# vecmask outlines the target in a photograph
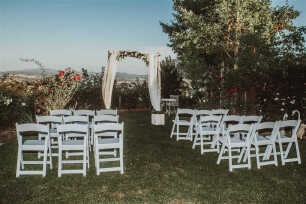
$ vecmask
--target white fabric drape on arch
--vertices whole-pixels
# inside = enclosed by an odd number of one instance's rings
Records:
[[[160,83],[161,79],[160,74],[159,59],[159,55],[157,55],[149,54],[149,62],[148,81],[148,85],[151,103],[155,111],[160,111],[160,107],[161,91],[161,85]]]
[[[117,69],[117,59],[116,61],[117,52],[115,51],[109,51],[108,56],[108,61],[106,69],[104,72],[103,80],[102,85],[102,95],[104,102],[105,107],[106,109],[110,109],[111,105],[112,94],[113,86]]]
[[[148,84],[151,103],[155,111],[160,111],[161,88],[161,84],[160,67],[159,59],[160,55],[149,54],[149,63],[148,80]],[[113,86],[117,69],[117,52],[115,51],[109,51],[109,55],[107,67],[104,74],[102,86],[102,94],[105,106],[106,109],[110,109],[111,105],[112,94]]]

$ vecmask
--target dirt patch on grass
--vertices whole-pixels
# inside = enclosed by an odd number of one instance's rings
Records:
[[[120,192],[115,192],[110,194],[109,193],[109,197],[113,198],[117,198],[121,199],[125,197],[125,194]]]
[[[15,128],[11,128],[13,127],[5,129],[0,129],[0,143],[5,143],[10,140],[16,137],[16,132]]]

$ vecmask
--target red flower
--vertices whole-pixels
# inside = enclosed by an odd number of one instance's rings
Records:
[[[37,109],[36,113],[39,114],[40,113],[40,109]]]
[[[79,76],[79,80],[82,80],[82,76],[80,74]]]
[[[59,71],[60,73],[59,74],[59,78],[62,79],[64,74],[64,71]]]
[[[78,75],[76,73],[74,76],[74,80],[78,80]]]
[[[62,83],[60,82],[57,84],[60,86],[62,86]]]
[[[227,94],[224,96],[228,97],[231,95]]]

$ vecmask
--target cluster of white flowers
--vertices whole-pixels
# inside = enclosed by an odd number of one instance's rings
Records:
[[[12,98],[5,95],[1,93],[0,96],[0,103],[6,105],[7,106],[12,103],[13,99]]]

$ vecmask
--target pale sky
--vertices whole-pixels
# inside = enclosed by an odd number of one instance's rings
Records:
[[[0,67],[1,71],[37,68],[34,64],[22,62],[18,58],[34,58],[43,63],[46,67],[59,70],[70,66],[75,69],[79,69],[84,66],[90,71],[100,71],[101,66],[106,65],[107,61],[107,51],[112,49],[137,50],[145,52],[160,52],[163,57],[170,55],[176,57],[167,45],[169,41],[167,35],[163,33],[159,21],[170,23],[172,16],[172,0],[0,0]],[[147,73],[147,69],[142,61],[136,59],[128,58],[118,64],[118,72],[124,72],[142,74]],[[302,15],[296,20],[297,25],[305,25],[306,17],[306,0],[289,0],[289,4],[294,5],[296,9],[300,11]],[[286,1],[280,0],[274,0],[273,5],[281,4]]]

